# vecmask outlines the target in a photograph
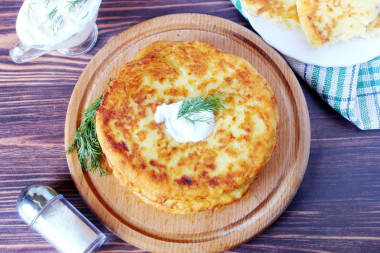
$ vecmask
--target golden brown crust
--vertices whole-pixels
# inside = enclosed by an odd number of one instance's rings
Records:
[[[251,15],[255,16],[262,17],[276,24],[288,29],[300,29],[298,16],[297,11],[296,0],[242,0],[242,4],[243,8],[247,10]]]
[[[185,212],[198,211],[229,203],[241,197],[266,164],[276,144],[277,109],[273,93],[266,80],[244,59],[219,51],[210,45],[195,41],[184,42],[156,42],[140,52],[134,61],[128,63],[111,83],[105,93],[96,117],[96,128],[100,144],[117,178],[132,191],[166,210],[177,212]],[[166,133],[164,123],[158,124],[154,121],[154,114],[158,105],[177,102],[189,97],[221,92],[227,95],[228,108],[217,113],[214,131],[203,141],[192,143],[179,143]]]
[[[341,40],[344,41],[348,41],[355,37],[367,37],[366,30],[368,25],[376,18],[378,10],[377,11],[378,0],[358,0],[354,1],[348,0],[297,0],[297,10],[302,27],[307,39],[314,48]]]
[[[372,38],[376,38],[380,33],[378,14],[380,6],[380,0],[242,0],[242,7],[253,16],[261,17],[284,28],[302,31],[311,45],[316,48],[322,45],[330,44],[339,41],[350,41],[353,37]]]

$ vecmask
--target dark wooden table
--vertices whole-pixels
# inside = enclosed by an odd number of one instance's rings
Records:
[[[15,27],[16,17],[22,1],[5,0],[0,2],[0,252],[50,252],[54,250],[45,240],[27,226],[19,217],[16,211],[16,199],[22,188],[32,183],[45,183],[56,189],[107,235],[108,239],[100,251],[119,252],[140,252],[142,251],[120,240],[100,224],[81,199],[71,179],[66,160],[60,157],[64,151],[64,127],[66,110],[74,86],[83,69],[93,56],[114,36],[135,24],[148,19],[166,14],[187,12],[211,14],[231,20],[247,27],[251,27],[228,0],[210,1],[190,1],[186,0],[170,1],[137,1],[103,0],[97,21],[99,32],[99,38],[95,47],[90,53],[77,57],[67,57],[54,52],[26,64],[18,65],[13,63],[8,55],[9,48],[17,41]],[[318,252],[322,251],[345,252],[380,252],[380,131],[361,131],[344,119],[322,101],[301,79],[300,81],[309,108],[311,124],[311,148],[310,159],[304,179],[293,201],[287,209],[271,227],[254,239],[229,252],[290,252],[303,251]]]

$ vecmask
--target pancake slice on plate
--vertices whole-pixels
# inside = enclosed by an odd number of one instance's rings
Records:
[[[380,37],[380,13],[378,13],[377,18],[370,23],[367,28],[367,37],[372,38],[376,38]],[[379,12],[380,10],[380,0],[379,2]]]
[[[307,39],[314,48],[339,41],[343,41],[347,42],[356,37],[367,37],[367,27],[377,18],[378,10],[379,0],[311,0],[297,0],[297,10],[302,27]]]
[[[315,48],[324,45],[329,45],[339,41],[350,42],[353,38],[376,39],[380,36],[380,0],[241,0],[242,6],[250,15],[257,17],[261,17],[283,28],[293,30],[297,30],[303,33],[310,44]]]
[[[113,171],[113,175],[126,187],[147,203],[170,212],[182,213],[199,211],[230,203],[242,197],[270,159],[271,154],[276,145],[276,132],[278,117],[277,108],[273,92],[267,81],[244,59],[221,51],[210,45],[196,41],[175,42],[163,41],[153,43],[138,54],[135,59],[127,64],[110,84],[105,92],[96,116],[96,130],[101,147]],[[215,115],[215,125],[210,135],[204,141],[180,143],[167,133],[164,123],[156,123],[154,116],[158,106],[185,100],[183,99],[222,92],[228,103],[225,110],[218,111]]]
[[[244,9],[248,11],[251,15],[264,18],[271,22],[280,26],[287,29],[292,29],[299,30],[301,29],[297,12],[296,0],[242,0],[241,2]]]

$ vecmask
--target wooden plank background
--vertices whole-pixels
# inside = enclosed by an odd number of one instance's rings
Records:
[[[250,26],[228,0],[187,1],[183,0],[139,1],[103,0],[97,21],[99,32],[99,39],[94,49],[87,54],[77,57],[67,57],[54,52],[26,64],[16,65],[9,58],[9,49],[17,40],[15,29],[16,16],[23,1],[0,0],[0,252],[55,252],[50,245],[20,219],[16,211],[16,203],[17,197],[22,188],[32,183],[46,183],[61,193],[88,218],[107,235],[108,239],[100,251],[109,252],[141,252],[143,251],[125,243],[106,230],[89,211],[80,197],[71,179],[65,159],[60,158],[64,151],[63,135],[66,110],[74,86],[83,69],[100,48],[106,44],[109,39],[133,25],[145,20],[166,14],[190,12],[210,14],[229,19],[246,27]],[[340,252],[380,252],[380,130],[361,131],[344,119],[322,101],[304,82],[300,80],[308,105],[310,113],[312,138],[309,164],[302,184],[292,203],[278,220],[268,229],[258,237],[229,252],[319,252],[323,251]]]

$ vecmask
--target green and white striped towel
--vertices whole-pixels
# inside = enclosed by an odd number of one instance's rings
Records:
[[[365,130],[372,129],[380,129],[380,56],[364,63],[345,67],[324,67],[303,63],[285,56],[284,57],[296,73],[302,78],[333,108],[344,117],[361,129]],[[242,11],[240,0],[230,0],[241,13]]]

